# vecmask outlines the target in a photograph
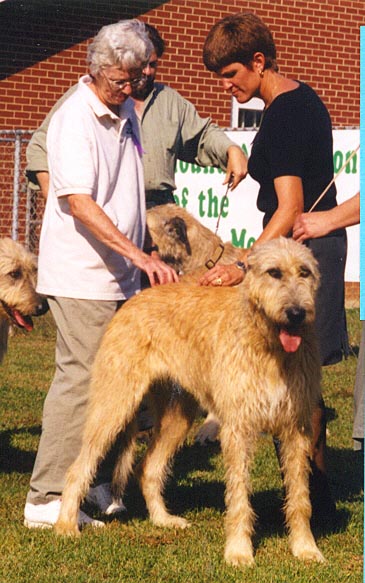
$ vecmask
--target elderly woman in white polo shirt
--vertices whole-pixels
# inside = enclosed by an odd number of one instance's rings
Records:
[[[135,19],[106,26],[101,29],[88,49],[89,74],[80,79],[78,89],[53,116],[47,138],[50,175],[50,186],[41,233],[39,260],[38,291],[47,296],[57,328],[56,372],[44,405],[42,433],[24,513],[26,527],[51,527],[57,520],[66,470],[78,454],[88,395],[90,368],[105,328],[119,306],[139,290],[141,269],[147,274],[151,285],[176,281],[176,273],[155,255],[151,256],[142,251],[145,233],[145,200],[138,124],[134,118],[123,116],[121,106],[129,97],[133,87],[142,81],[142,70],[148,61],[153,48],[142,23]],[[100,469],[98,480],[90,490],[87,500],[109,515],[123,509],[122,500],[112,500],[109,486],[113,464],[106,460]],[[80,512],[79,523],[104,524]]]

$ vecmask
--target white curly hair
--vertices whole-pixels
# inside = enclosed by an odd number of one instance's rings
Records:
[[[95,75],[101,71],[104,67],[111,66],[116,66],[121,67],[127,71],[141,69],[147,64],[153,49],[153,45],[149,37],[145,26],[143,22],[136,19],[124,20],[102,27],[89,46],[87,54],[87,61],[91,75]]]

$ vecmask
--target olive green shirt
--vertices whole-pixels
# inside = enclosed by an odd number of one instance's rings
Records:
[[[226,170],[228,148],[236,144],[230,140],[222,130],[208,118],[201,118],[192,104],[173,89],[160,83],[155,83],[154,89],[145,101],[141,121],[145,190],[155,190],[176,189],[175,178],[175,168],[177,159],[203,166],[214,166]],[[41,125],[34,133],[27,148],[27,176],[32,185],[36,185],[35,172],[48,171],[46,144],[46,136],[50,120],[53,114],[68,97],[74,92],[77,86],[73,86],[68,91],[54,106]],[[121,107],[130,109],[130,116],[135,115],[133,99],[128,99]]]

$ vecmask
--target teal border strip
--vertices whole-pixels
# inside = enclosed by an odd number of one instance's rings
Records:
[[[360,319],[365,321],[365,149],[360,147],[360,215],[361,219],[360,224]],[[365,144],[365,26],[360,26],[360,143]]]
[[[365,321],[365,149],[360,147],[360,319]],[[365,142],[365,26],[360,26],[360,144]],[[363,533],[365,533],[365,507],[363,513]],[[365,555],[365,536],[363,536],[363,552]],[[365,583],[365,570],[363,570],[363,582]],[[365,463],[364,465],[364,481],[365,479]]]

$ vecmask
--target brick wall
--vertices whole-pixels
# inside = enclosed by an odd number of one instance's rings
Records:
[[[274,0],[270,2],[253,0],[248,5],[239,1],[213,2],[170,1],[148,14],[148,18],[153,20],[171,44],[160,71],[161,77],[198,105],[200,112],[205,115],[212,115],[222,126],[228,126],[230,119],[230,97],[223,94],[218,80],[210,73],[204,70],[201,60],[202,49],[205,37],[212,25],[221,17],[248,8],[259,15],[272,30],[277,47],[280,70],[285,75],[308,82],[320,94],[330,111],[334,126],[348,126],[359,125],[359,24],[365,23],[365,2],[361,0],[325,0],[321,2],[310,0]]]
[[[222,16],[242,10],[242,0],[227,0],[223,2],[180,0],[172,0],[166,3],[142,1],[57,2],[49,3],[49,9],[42,8],[40,19],[39,7],[42,3],[29,1],[20,4],[28,12],[15,14],[12,2],[7,8],[7,2],[0,4],[0,18],[2,25],[0,32],[0,89],[2,97],[0,107],[0,129],[35,128],[58,97],[85,72],[85,52],[87,41],[102,25],[125,17],[140,16],[158,27],[168,43],[168,49],[161,63],[159,78],[177,88],[184,96],[194,101],[202,115],[212,115],[222,126],[228,126],[230,118],[230,97],[223,94],[218,80],[204,69],[201,57],[204,39],[212,24]],[[353,126],[359,124],[359,24],[365,23],[365,0],[324,0],[320,3],[315,0],[280,0],[264,1],[252,0],[247,7],[262,17],[272,30],[277,44],[279,65],[283,74],[307,81],[318,91],[328,106],[335,126]],[[19,12],[19,2],[15,6]]]
[[[205,69],[201,58],[204,39],[211,26],[221,17],[247,8],[256,13],[270,26],[276,40],[280,70],[285,75],[308,82],[322,97],[329,109],[334,127],[359,126],[359,25],[365,22],[365,0],[277,0],[266,1],[252,0],[248,5],[239,0],[214,1],[176,0],[161,2],[150,0],[133,0],[122,2],[118,0],[68,0],[13,2],[0,2],[0,129],[35,129],[58,98],[86,71],[85,58],[88,40],[105,24],[124,18],[139,16],[158,27],[168,45],[159,70],[159,79],[171,85],[196,104],[198,111],[205,116],[209,115],[224,128],[230,124],[230,97],[223,93],[219,81]],[[13,190],[11,160],[3,158],[0,164],[0,235],[10,234],[10,226],[2,210],[8,209]]]

